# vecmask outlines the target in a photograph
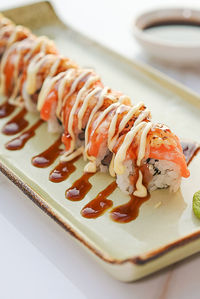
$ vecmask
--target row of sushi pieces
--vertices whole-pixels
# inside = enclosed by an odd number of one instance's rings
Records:
[[[145,197],[150,192],[156,189],[169,187],[171,191],[176,192],[180,185],[182,177],[188,178],[189,173],[179,139],[166,125],[152,122],[150,112],[143,102],[132,105],[130,98],[105,86],[98,75],[91,69],[83,69],[71,60],[60,55],[54,43],[46,37],[37,37],[26,28],[14,24],[1,14],[0,19],[0,80],[1,92],[12,104],[26,107],[28,111],[40,113],[40,118],[48,122],[48,131],[53,132],[62,132],[62,141],[65,147],[64,153],[61,157],[61,161],[68,161],[82,154],[87,163],[84,168],[84,172],[109,172],[111,176],[116,177],[116,181],[121,191],[140,197]]]

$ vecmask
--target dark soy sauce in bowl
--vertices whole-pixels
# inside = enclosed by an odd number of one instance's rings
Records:
[[[162,20],[164,21],[154,22],[149,24],[143,29],[145,33],[154,38],[159,39],[163,41],[170,42],[177,44],[183,43],[188,45],[191,43],[195,43],[199,41],[200,39],[200,22],[188,20],[187,21],[179,20]]]

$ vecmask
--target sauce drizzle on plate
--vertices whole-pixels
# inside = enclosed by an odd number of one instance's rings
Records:
[[[67,162],[61,162],[50,172],[49,179],[51,182],[58,183],[63,181],[67,179],[76,169],[75,165],[73,164],[81,157],[79,156],[72,160]]]
[[[7,117],[14,111],[16,107],[8,102],[8,100],[7,100],[2,104],[0,106],[0,119],[3,118]]]
[[[89,181],[89,177],[90,178],[95,174],[93,173],[84,173],[78,180],[74,182],[72,186],[68,189],[66,190],[65,194],[66,198],[72,201],[78,201],[82,200],[92,187],[92,185]]]
[[[34,166],[40,168],[44,168],[50,166],[62,152],[63,151],[60,147],[62,143],[61,138],[60,138],[54,142],[54,144],[49,147],[49,148],[38,155],[33,157],[31,161]]]
[[[26,109],[24,107],[22,110],[9,121],[4,125],[2,129],[2,133],[6,135],[14,135],[20,132],[28,126],[29,122],[24,118],[27,113]]]
[[[33,137],[35,136],[35,132],[37,128],[41,126],[43,124],[43,120],[39,119],[36,123],[27,130],[21,134],[17,137],[11,140],[5,144],[6,149],[11,150],[18,150],[22,149],[27,142],[29,140]]]
[[[111,219],[117,222],[122,223],[127,223],[131,221],[136,219],[139,213],[139,210],[142,204],[147,201],[150,197],[149,193],[146,197],[137,197],[132,194],[130,196],[130,200],[126,203],[115,208],[111,211]]]
[[[81,211],[82,216],[86,218],[96,218],[100,216],[108,209],[113,206],[113,201],[106,198],[112,194],[117,187],[117,185],[115,181],[114,181],[103,190],[91,201],[86,205],[85,205]]]

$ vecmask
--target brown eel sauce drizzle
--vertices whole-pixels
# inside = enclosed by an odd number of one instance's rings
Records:
[[[117,185],[115,181],[114,181],[103,190],[96,196],[96,198],[91,201],[86,205],[85,205],[81,211],[82,216],[86,218],[96,218],[102,215],[105,211],[111,207],[112,207],[113,203],[112,200],[108,200],[107,198],[117,187]]]
[[[8,100],[6,101],[2,104],[0,106],[0,119],[3,118],[7,117],[14,111],[16,107],[13,105],[9,104]]]
[[[66,190],[65,194],[66,198],[72,201],[78,201],[82,200],[89,191],[91,189],[92,185],[89,181],[89,178],[93,176],[95,174],[93,173],[84,173],[78,180],[74,182],[72,186],[70,188]]]
[[[127,223],[137,218],[137,217],[139,213],[140,206],[150,198],[150,197],[149,193],[146,197],[137,197],[132,194],[130,196],[131,199],[128,202],[128,203],[121,205],[115,208],[111,211],[111,219],[112,219],[117,222],[123,223]]]
[[[43,120],[40,119],[32,126],[27,130],[21,134],[17,137],[13,139],[7,143],[5,145],[6,149],[11,150],[18,150],[22,149],[27,142],[29,140],[33,137],[35,136],[35,132],[38,127],[42,125],[43,121]]]
[[[32,164],[37,167],[40,168],[44,168],[50,166],[62,152],[63,150],[59,148],[62,142],[60,137],[57,141],[46,150],[38,155],[33,157],[32,160]]]
[[[14,135],[20,132],[27,127],[29,123],[24,117],[27,113],[26,109],[22,109],[20,112],[9,121],[6,123],[2,129],[2,133],[6,135]]]
[[[57,183],[61,182],[68,178],[76,169],[75,165],[73,164],[81,157],[79,156],[70,161],[64,162],[60,162],[51,172],[49,176],[49,180],[52,182]]]

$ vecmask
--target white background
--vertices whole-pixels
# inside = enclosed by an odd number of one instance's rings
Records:
[[[38,208],[1,174],[0,176],[0,299],[49,298],[62,298],[77,299],[81,298],[98,299],[103,298],[108,299],[147,298],[151,299],[160,298],[199,298],[200,255],[199,254],[138,282],[128,284],[116,281],[101,269],[68,234]],[[193,69],[187,68],[177,69],[172,66],[159,65],[147,58],[142,52],[133,39],[131,33],[131,23],[134,17],[142,11],[156,7],[170,6],[175,1],[115,0],[104,0],[98,1],[84,0],[53,1],[58,13],[65,21],[91,37],[131,58],[146,61],[181,81],[195,90],[200,92],[200,86],[199,82],[200,74],[199,68]],[[0,10],[19,5],[27,2],[18,0],[0,0]],[[199,6],[198,1],[184,1],[185,6]],[[183,3],[176,1],[176,5]]]

